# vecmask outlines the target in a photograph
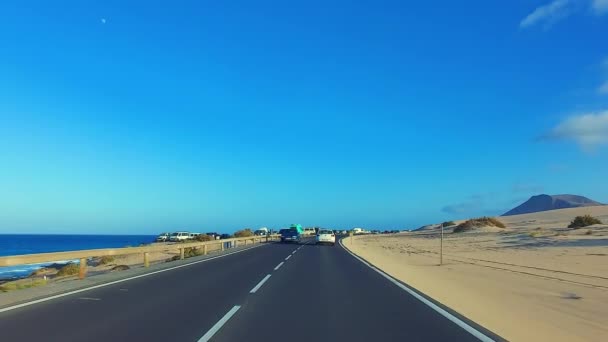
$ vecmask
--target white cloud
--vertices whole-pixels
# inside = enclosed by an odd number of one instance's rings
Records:
[[[570,11],[569,6],[572,2],[569,0],[555,0],[550,3],[539,7],[538,7],[531,13],[523,19],[520,23],[520,28],[526,28],[534,25],[543,21],[547,27],[559,20],[564,18],[570,15]]]
[[[527,28],[543,22],[545,28],[548,28],[556,22],[578,12],[582,11],[589,6],[591,12],[597,15],[608,14],[608,0],[553,0],[552,2],[536,8],[520,22],[520,28]]]
[[[601,15],[601,14],[608,13],[608,0],[592,0],[592,2],[591,6],[594,13]]]
[[[605,94],[608,95],[608,81],[606,81],[598,88],[598,92],[601,94]]]
[[[573,140],[585,150],[591,150],[599,145],[608,144],[608,110],[599,112],[590,113],[569,117],[552,130],[548,137],[553,139],[566,140]]]

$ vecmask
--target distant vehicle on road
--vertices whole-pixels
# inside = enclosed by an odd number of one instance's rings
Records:
[[[190,234],[191,233],[182,231],[183,232],[176,232],[172,233],[170,237],[170,241],[176,242],[178,241],[182,241],[190,239]]]
[[[160,235],[154,240],[157,242],[165,242],[170,240],[171,233],[165,232],[165,233],[158,234]]]
[[[286,242],[295,242],[299,243],[301,239],[301,234],[294,228],[290,228],[286,229],[281,229],[280,233],[281,237],[281,242],[285,243]]]
[[[352,230],[353,234],[360,234],[364,233],[364,230],[361,228],[353,228]]]
[[[231,238],[231,235],[229,234],[221,234],[220,239],[227,239]]]
[[[299,234],[303,234],[304,232],[304,230],[300,224],[291,224],[290,228],[292,229],[296,229]]]
[[[335,246],[335,233],[330,230],[320,230],[317,235],[316,238],[316,243],[319,244],[330,244],[334,246]]]
[[[316,233],[315,228],[311,227],[306,227],[308,228],[304,228],[304,235],[309,236],[315,235]]]
[[[190,239],[194,239],[199,235],[201,234],[199,233],[191,233],[189,234],[190,238],[189,236]]]

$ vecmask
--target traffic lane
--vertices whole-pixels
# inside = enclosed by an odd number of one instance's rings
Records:
[[[339,246],[306,245],[290,258],[254,296],[249,296],[239,311],[216,335],[214,341],[368,341],[372,340],[393,341],[477,341],[477,339],[352,257]]]
[[[35,339],[65,341],[131,341],[135,340],[158,341],[195,341],[233,305],[242,301],[252,287],[297,246],[274,244],[255,248],[209,261],[68,296],[0,314],[0,329],[3,339],[31,341]],[[37,329],[29,329],[34,325]]]

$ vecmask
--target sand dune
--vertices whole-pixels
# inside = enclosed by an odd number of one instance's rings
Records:
[[[439,235],[437,229],[386,236],[378,235],[356,236],[353,241],[347,239],[344,245],[382,269],[504,337],[514,341],[602,341],[608,334],[608,225],[597,225],[580,229],[568,229],[568,225],[575,216],[589,214],[608,222],[608,207],[585,207],[498,218],[508,226],[501,232],[446,233],[444,241],[444,265],[439,268]]]

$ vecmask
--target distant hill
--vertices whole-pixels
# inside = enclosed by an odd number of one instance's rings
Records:
[[[583,196],[563,194],[563,195],[552,195],[541,194],[543,195],[532,196],[529,200],[505,213],[501,216],[507,216],[531,213],[558,209],[594,206],[600,206],[604,204],[592,200]]]

